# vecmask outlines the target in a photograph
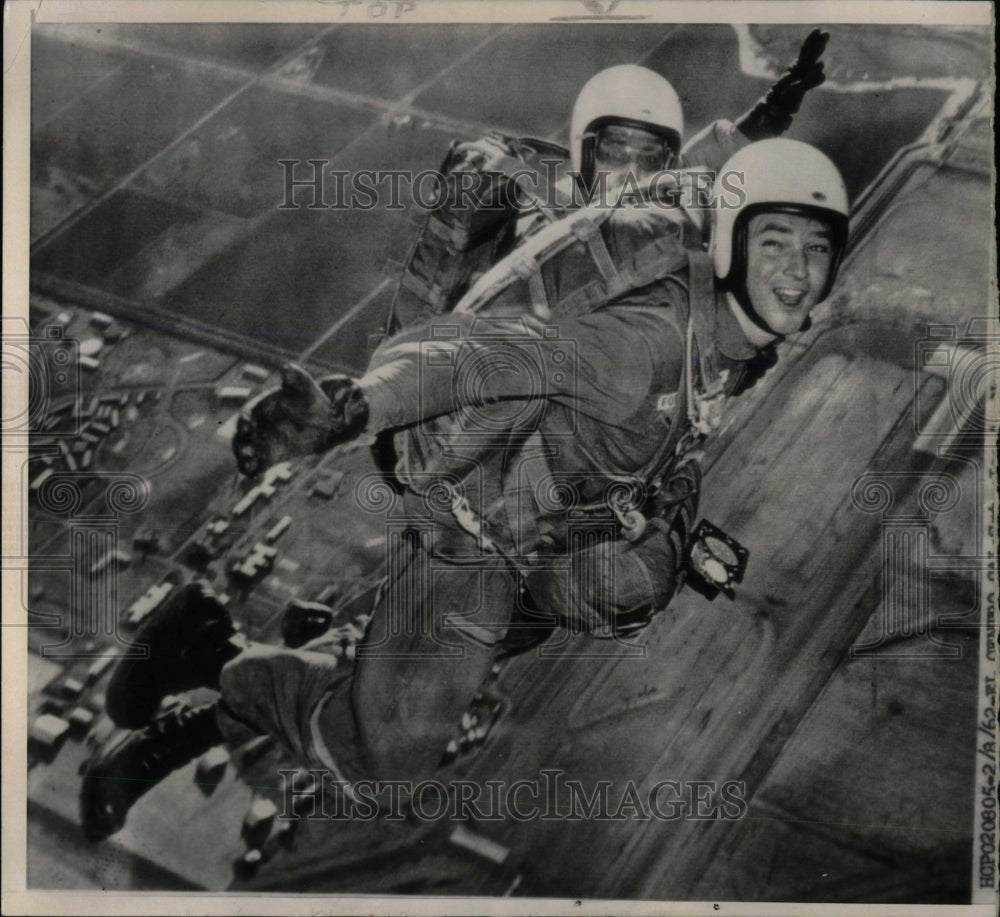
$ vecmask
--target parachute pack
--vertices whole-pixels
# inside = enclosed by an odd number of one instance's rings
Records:
[[[399,288],[396,306],[408,296],[409,314],[426,318],[453,312],[493,317],[533,315],[543,321],[588,314],[656,282],[680,285],[685,295],[670,297],[678,306],[664,310],[685,341],[685,365],[680,391],[663,395],[658,407],[671,422],[655,455],[625,483],[644,482],[649,493],[661,493],[683,460],[698,460],[694,450],[704,435],[719,427],[728,373],[715,367],[716,294],[712,260],[701,248],[700,228],[678,204],[677,187],[667,189],[672,198],[636,201],[634,206],[610,206],[601,203],[557,213],[548,212],[536,230],[520,241],[513,234],[518,213],[502,209],[484,215],[443,207],[431,216],[413,249]],[[520,520],[514,538],[519,552],[539,543],[530,496],[541,486],[535,462],[524,462],[525,482],[504,479],[502,490],[508,518]],[[641,503],[631,504],[627,498],[620,505],[603,502],[579,509],[614,513],[626,541],[641,538],[648,524]],[[485,533],[487,527],[457,491],[451,508],[456,521],[488,554],[498,550]],[[537,430],[524,443],[525,452],[540,455],[546,450]],[[506,180],[502,174],[483,173],[482,182]],[[659,308],[649,303],[638,308]]]
[[[480,142],[493,150],[489,171],[470,167],[461,142],[453,142],[439,172],[443,179],[443,192],[435,207],[429,211],[399,271],[399,281],[388,325],[389,333],[450,311],[474,281],[516,246],[518,225],[526,201],[537,197],[538,159],[546,156],[551,164],[563,160],[569,153],[557,145],[530,138],[513,138],[495,132]],[[537,208],[547,221],[555,221],[565,213],[572,201],[559,199],[555,188],[546,192],[554,205]]]
[[[497,194],[501,184],[531,175],[529,143],[497,135],[491,139],[505,151],[493,160],[489,171],[474,170],[463,182],[484,200],[507,204],[480,209],[463,205],[457,190],[462,169],[456,143],[442,167],[448,181],[448,198],[430,213],[404,267],[394,306],[394,321],[403,326],[451,312],[480,314],[491,317],[533,315],[544,321],[587,314],[634,291],[666,279],[685,287],[686,314],[670,315],[686,341],[685,389],[663,403],[664,413],[684,410],[696,432],[706,434],[718,425],[725,381],[713,368],[715,301],[714,280],[710,257],[702,251],[699,219],[683,207],[682,181],[656,183],[655,194],[636,195],[628,206],[611,206],[601,201],[571,210],[568,201],[555,198],[556,207],[543,207],[540,227],[521,240],[514,235],[519,213],[513,193]]]
[[[445,192],[428,214],[401,268],[389,326],[390,332],[453,311],[523,314],[525,301],[539,318],[581,315],[686,267],[688,254],[701,251],[701,215],[683,207],[684,191],[681,180],[658,182],[652,193],[638,189],[626,207],[599,202],[583,207],[570,182],[553,182],[553,171],[538,168],[564,158],[568,151],[545,141],[492,134],[479,143],[493,150],[488,170],[469,166],[463,152],[470,144],[453,143],[441,168]],[[527,233],[522,230],[526,212],[534,218]],[[528,297],[516,287],[518,279],[526,281]]]
[[[711,257],[692,244],[691,234],[698,229],[679,205],[676,187],[668,190],[672,198],[637,202],[636,206],[610,207],[600,203],[584,207],[542,227],[484,273],[458,301],[451,311],[496,317],[525,315],[526,309],[542,321],[584,315],[658,281],[668,280],[685,288],[686,314],[671,314],[686,342],[685,388],[674,401],[664,401],[663,411],[674,412],[681,400],[694,430],[705,435],[720,425],[725,378],[714,369],[715,286]]]

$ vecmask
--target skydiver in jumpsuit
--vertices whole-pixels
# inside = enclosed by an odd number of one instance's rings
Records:
[[[663,76],[647,68],[631,64],[615,65],[597,73],[584,85],[576,99],[570,123],[569,172],[550,191],[530,183],[527,195],[518,195],[502,185],[501,164],[516,172],[526,164],[517,159],[517,141],[497,135],[455,145],[442,168],[447,190],[436,209],[449,210],[444,223],[460,226],[468,212],[462,174],[472,172],[479,181],[490,175],[501,183],[488,193],[479,188],[486,200],[516,202],[513,231],[505,234],[503,207],[492,209],[494,222],[488,231],[496,241],[477,245],[477,255],[448,251],[445,257],[469,262],[461,268],[451,268],[447,281],[429,297],[421,287],[440,278],[432,278],[441,257],[440,242],[432,233],[417,240],[395,295],[388,327],[391,332],[422,324],[454,306],[472,276],[488,268],[494,259],[547,224],[549,218],[560,217],[599,198],[613,203],[626,175],[638,186],[662,170],[683,170],[717,174],[725,162],[748,143],[781,135],[789,128],[807,93],[825,81],[823,55],[829,36],[817,28],[805,38],[796,60],[759,101],[735,120],[718,119],[685,141],[683,107],[675,90]],[[694,238],[700,237],[702,226],[690,226]],[[546,200],[545,207],[536,206],[538,197]]]
[[[645,473],[671,429],[682,430],[688,418],[662,398],[679,393],[685,376],[684,277],[669,277],[573,320],[510,319],[510,335],[495,321],[485,334],[473,315],[449,316],[454,333],[445,340],[416,328],[385,342],[360,380],[337,376],[316,382],[290,367],[280,388],[259,398],[243,418],[233,443],[239,467],[250,476],[293,454],[323,451],[366,432],[393,429],[399,434],[405,511],[414,532],[391,567],[351,670],[324,652],[241,644],[226,611],[201,584],[191,584],[136,636],[151,647],[147,667],[119,667],[108,690],[108,714],[129,730],[97,750],[84,769],[80,818],[90,839],[105,838],[123,826],[129,807],[156,782],[221,741],[237,744],[255,734],[275,737],[302,766],[329,771],[344,787],[360,779],[419,780],[432,774],[461,713],[493,664],[515,607],[524,601],[557,617],[569,630],[607,637],[637,633],[673,598],[684,541],[696,512],[697,466],[686,461],[643,508],[650,523],[639,537],[572,543],[568,513],[534,486],[525,494],[508,482],[533,460],[571,483],[583,503],[612,480]],[[757,353],[806,325],[810,312],[830,291],[846,241],[848,200],[839,172],[821,152],[794,140],[765,140],[742,149],[724,167],[746,176],[742,203],[717,211],[711,248],[716,287],[710,356],[729,371],[725,390],[733,396],[757,379]],[[513,355],[546,377],[485,373],[466,388],[458,382],[461,366],[488,366]],[[156,716],[162,697],[202,686],[217,688],[220,700],[199,708],[181,707]],[[521,495],[520,512],[511,510],[510,492]],[[443,485],[452,499],[441,502],[433,493]]]

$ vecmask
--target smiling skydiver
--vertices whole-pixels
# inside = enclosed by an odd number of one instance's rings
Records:
[[[637,635],[666,607],[683,583],[682,568],[697,509],[700,473],[690,451],[711,431],[710,416],[759,377],[758,355],[807,323],[810,311],[829,294],[847,241],[848,200],[839,171],[820,151],[797,141],[775,139],[753,143],[730,158],[722,172],[741,174],[744,194],[730,205],[718,194],[709,256],[690,252],[688,266],[581,314],[541,321],[525,309],[525,318],[487,323],[469,312],[452,315],[455,333],[442,340],[430,328],[409,330],[380,346],[362,378],[330,377],[315,382],[295,366],[287,368],[282,386],[255,399],[242,415],[232,444],[239,469],[252,476],[281,459],[329,450],[366,432],[393,430],[403,458],[397,469],[418,538],[407,542],[377,598],[353,668],[315,646],[298,649],[245,643],[222,604],[203,583],[185,586],[147,621],[135,639],[149,646],[149,660],[120,662],[107,689],[107,713],[126,730],[95,751],[83,769],[80,805],[85,836],[97,841],[121,829],[131,805],[162,778],[223,740],[235,745],[255,734],[271,735],[304,767],[327,769],[348,795],[358,779],[419,779],[432,774],[466,704],[505,647],[517,610],[540,609],[570,631],[616,639]],[[513,356],[547,374],[543,386],[532,373],[483,375],[475,385],[456,384],[463,368],[480,359],[486,367]],[[198,687],[216,688],[220,699],[198,708],[180,706],[157,716],[162,698]],[[539,462],[541,482],[567,482],[571,499],[554,500],[550,488],[518,485],[517,472]],[[625,483],[639,496],[629,506],[616,501]],[[452,497],[442,506],[431,497],[442,490]],[[483,603],[470,618],[472,596]]]

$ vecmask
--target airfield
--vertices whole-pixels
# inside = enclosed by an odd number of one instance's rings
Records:
[[[121,833],[96,848],[79,836],[76,773],[99,722],[107,652],[129,651],[130,624],[148,591],[207,575],[250,639],[279,643],[283,611],[293,599],[321,600],[343,611],[345,629],[364,627],[356,602],[379,569],[391,525],[358,496],[374,468],[363,444],[277,471],[256,491],[236,475],[229,442],[239,404],[276,381],[280,363],[292,358],[316,371],[360,372],[385,330],[396,262],[404,258],[422,216],[411,199],[400,210],[307,208],[300,188],[289,204],[279,159],[324,160],[331,169],[436,169],[451,142],[496,130],[564,142],[577,89],[601,67],[636,61],[664,73],[682,96],[688,134],[749,108],[792,57],[807,28],[644,24],[532,26],[148,25],[37,26],[32,35],[30,331],[51,371],[62,348],[78,362],[61,383],[50,371],[24,474],[31,566],[22,592],[29,621],[29,724],[46,715],[73,725],[65,737],[29,749],[28,887],[726,900],[968,903],[977,880],[976,810],[984,533],[982,359],[988,345],[992,259],[990,36],[985,30],[832,26],[825,85],[808,96],[788,136],[817,144],[842,168],[852,201],[852,242],[836,288],[811,329],[782,344],[780,365],[742,402],[707,454],[702,513],[750,548],[751,564],[734,602],[684,592],[633,646],[567,637],[500,665],[486,689],[503,707],[488,734],[442,770],[442,779],[519,781],[553,770],[583,782],[742,781],[748,806],[739,819],[539,819],[370,821],[264,818],[256,834],[245,826],[256,802],[276,798],[278,757],[266,744],[237,750],[209,782],[193,763],[142,798]],[[110,475],[135,475],[132,502],[109,496]],[[78,500],[61,503],[51,482],[70,475]],[[79,628],[74,609],[115,609]]]

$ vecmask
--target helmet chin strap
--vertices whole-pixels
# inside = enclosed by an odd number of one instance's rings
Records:
[[[745,285],[729,293],[735,305],[754,326],[778,341],[782,340],[787,336],[772,329],[753,306]],[[798,332],[805,331],[812,327],[811,316],[807,314]]]
[[[751,300],[744,283],[734,290],[731,294],[737,306],[751,323],[766,334],[770,335],[773,339],[780,340],[784,339],[784,335],[776,331],[768,325],[764,318],[759,314],[752,304]]]

